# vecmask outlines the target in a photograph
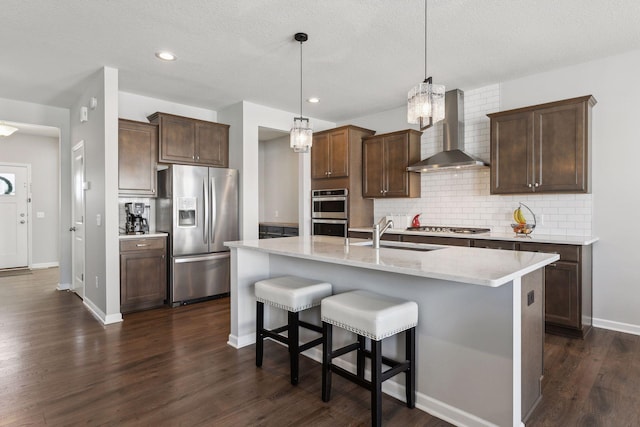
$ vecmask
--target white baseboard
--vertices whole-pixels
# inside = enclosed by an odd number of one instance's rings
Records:
[[[640,335],[640,325],[636,325],[632,324],[619,322],[603,319],[593,318],[593,326],[596,327],[615,331],[627,333],[635,335]]]
[[[31,269],[43,269],[55,267],[59,267],[59,263],[57,262],[49,262],[47,263],[35,263],[31,265]]]
[[[495,424],[462,410],[430,397],[420,392],[416,392],[416,408],[431,415],[448,422],[457,426],[474,427],[495,427]],[[405,386],[397,382],[392,378],[383,383],[382,391],[386,394],[395,398],[406,403]],[[320,349],[316,348],[312,348],[302,354],[322,364],[322,353]],[[333,359],[338,366],[355,373],[356,368],[353,363],[347,362],[342,359]]]
[[[60,291],[64,291],[71,290],[71,284],[67,283],[58,283],[56,289]]]
[[[255,333],[253,334],[245,335],[240,337],[230,334],[229,335],[227,344],[237,349],[253,344],[255,344]]]
[[[101,310],[91,301],[86,297],[82,300],[86,308],[91,312],[94,317],[104,325],[112,324],[115,323],[122,322],[122,317],[121,313],[107,315]]]

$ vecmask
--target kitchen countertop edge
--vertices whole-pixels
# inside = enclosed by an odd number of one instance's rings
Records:
[[[589,236],[559,236],[551,235],[531,234],[530,237],[517,237],[512,233],[499,233],[495,232],[472,234],[416,231],[397,229],[390,229],[384,233],[386,234],[416,235],[420,236],[441,237],[454,238],[495,240],[521,242],[526,243],[542,243],[561,244],[585,246],[591,245],[599,240],[599,237]],[[372,228],[361,228],[355,227],[348,231],[372,233]]]
[[[356,244],[363,239],[350,239],[354,243],[346,246],[342,243],[344,239],[325,236],[308,236],[283,238],[224,242],[226,247],[248,249],[271,254],[364,268],[375,270],[491,287],[498,287],[525,275],[559,259],[559,254],[550,254],[448,246],[441,246],[442,249],[426,252],[419,252],[394,248],[381,248],[376,250],[369,246],[360,246]],[[509,260],[513,261],[513,253],[529,254],[531,261],[522,262],[518,261],[510,267],[505,267]],[[461,268],[456,261],[472,255],[476,266]],[[493,261],[498,267],[490,265]],[[447,266],[453,260],[454,264]]]
[[[120,234],[119,237],[120,240],[133,239],[142,238],[163,237],[169,236],[168,235],[168,233],[160,232],[153,232],[155,233],[139,234],[130,234],[132,235],[124,234]]]

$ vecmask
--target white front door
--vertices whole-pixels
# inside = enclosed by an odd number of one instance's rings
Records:
[[[24,268],[29,267],[29,220],[28,204],[30,195],[29,188],[29,165],[0,164],[0,269],[11,268]]]
[[[82,298],[84,297],[84,281],[85,259],[85,241],[84,237],[85,231],[84,226],[85,222],[84,171],[84,143],[82,141],[72,148],[72,198],[73,202],[72,211],[72,226],[70,230],[73,238],[72,247],[72,289],[76,294]]]

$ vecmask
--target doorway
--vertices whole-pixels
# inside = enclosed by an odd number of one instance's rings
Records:
[[[30,237],[31,233],[30,190],[31,169],[29,164],[0,163],[0,237],[0,269],[25,269],[30,268]]]
[[[258,127],[259,151],[259,223],[294,224],[297,228],[299,215],[299,155],[289,148],[289,132],[262,127]]]

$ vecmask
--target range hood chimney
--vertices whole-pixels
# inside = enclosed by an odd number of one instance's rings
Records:
[[[449,169],[472,168],[478,168],[488,166],[484,161],[469,154],[464,151],[464,92],[458,89],[454,89],[445,93],[445,117],[443,121],[443,151],[407,167],[407,171],[418,172],[425,172]]]

